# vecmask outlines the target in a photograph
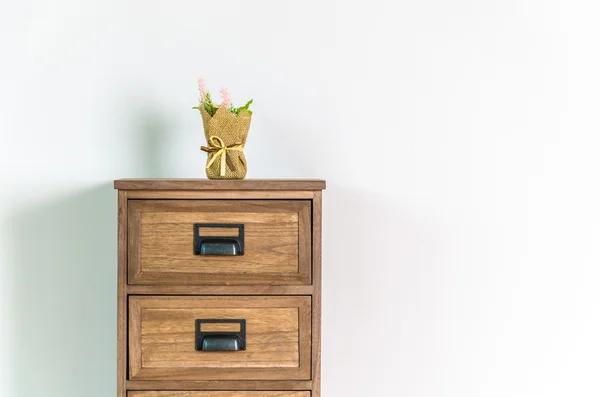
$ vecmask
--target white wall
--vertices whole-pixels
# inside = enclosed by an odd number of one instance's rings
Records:
[[[0,3],[0,193],[0,292],[0,394],[9,397],[104,397],[114,395],[116,202],[111,180],[122,177],[204,177],[200,116],[194,112],[196,77],[204,76],[213,92],[226,85],[237,103],[253,97],[255,114],[247,147],[250,177],[320,177],[329,180],[325,196],[323,397],[470,396],[600,396],[600,310],[600,189],[598,185],[600,119],[599,5],[593,0],[253,1],[31,0]],[[366,339],[378,338],[380,346],[360,343]]]

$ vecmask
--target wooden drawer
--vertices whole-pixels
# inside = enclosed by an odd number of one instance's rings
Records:
[[[310,397],[310,392],[306,391],[225,391],[128,391],[128,397]]]
[[[129,374],[131,380],[309,380],[311,376],[311,296],[299,296],[131,296],[129,300]],[[245,350],[235,351],[209,351],[197,350],[197,322],[205,319],[245,320]],[[213,324],[213,331],[227,331],[221,327],[228,324]]]
[[[311,205],[309,200],[128,200],[128,284],[184,284],[243,285],[261,284],[266,285],[299,285],[311,283]],[[195,251],[196,244],[195,235],[203,233],[215,236],[231,234],[233,230],[238,234],[238,229],[201,228],[196,230],[195,226],[205,224],[243,225],[243,255],[202,255]]]

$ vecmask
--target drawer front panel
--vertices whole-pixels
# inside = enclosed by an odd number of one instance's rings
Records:
[[[130,200],[128,208],[128,280],[129,284],[183,284],[242,285],[263,284],[298,285],[311,283],[311,231],[310,200]]]
[[[128,397],[310,397],[310,392],[304,391],[223,391],[128,391]]]
[[[198,296],[130,296],[129,301],[129,363],[131,380],[309,380],[311,376],[311,296],[248,296],[240,297],[224,296],[220,297]],[[213,337],[211,343],[203,343],[202,335]],[[204,324],[199,320],[221,320],[222,322]],[[239,330],[243,330],[243,342],[237,338]]]

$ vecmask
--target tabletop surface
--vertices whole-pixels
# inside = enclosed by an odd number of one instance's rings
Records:
[[[255,179],[233,180],[188,179],[134,179],[119,179],[114,181],[114,188],[121,190],[268,190],[323,190],[327,187],[325,181],[320,179]]]

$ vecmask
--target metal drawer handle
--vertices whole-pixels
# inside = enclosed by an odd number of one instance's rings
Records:
[[[246,320],[213,319],[196,319],[196,351],[233,351],[246,350]],[[239,324],[240,332],[223,332],[219,331],[213,332],[202,332],[202,325],[207,323],[224,323]]]
[[[194,224],[194,255],[244,255],[244,224]],[[231,235],[211,235],[210,229],[231,229]],[[201,235],[201,230],[205,230],[209,231],[206,235]]]

